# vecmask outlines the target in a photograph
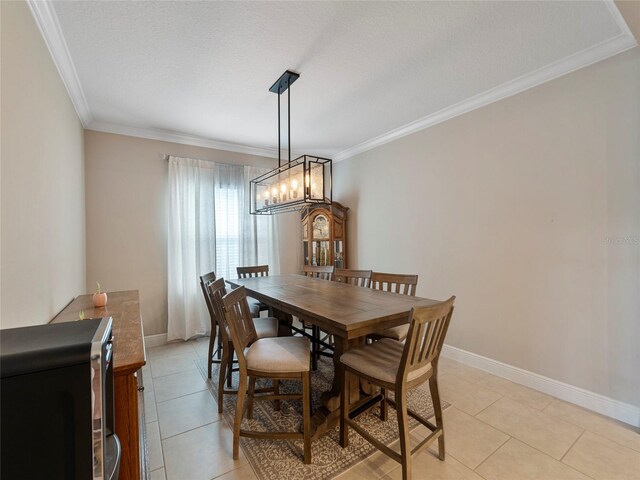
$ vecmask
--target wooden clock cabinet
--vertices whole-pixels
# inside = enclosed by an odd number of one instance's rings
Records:
[[[332,265],[338,268],[347,268],[346,226],[348,209],[336,201],[331,204],[322,204],[306,207],[301,213],[303,236],[303,252],[304,264],[319,266]]]

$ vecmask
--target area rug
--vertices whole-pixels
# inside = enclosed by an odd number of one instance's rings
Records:
[[[260,480],[269,480],[332,479],[376,452],[375,448],[354,431],[350,430],[350,445],[344,449],[339,446],[339,427],[337,426],[312,443],[312,465],[304,465],[302,457],[302,440],[264,440],[240,437],[240,446]],[[302,406],[300,401],[281,401],[281,410],[277,412],[273,410],[273,402],[269,401],[254,402],[253,420],[243,419],[243,428],[263,431],[288,430],[299,430],[302,418]],[[390,445],[399,438],[397,420],[394,409],[390,407],[388,421],[382,422],[377,415],[377,407],[360,416],[358,421],[364,428],[386,444]],[[320,394],[330,388],[333,378],[333,363],[330,359],[321,358],[317,371],[312,372],[312,397],[314,409],[320,405]],[[418,387],[410,391],[408,400],[410,408],[428,418],[433,415],[433,406],[429,392]],[[234,419],[236,400],[236,395],[224,395],[224,418],[232,428]],[[281,381],[280,393],[292,393],[301,391],[301,382]],[[212,380],[207,380],[208,387],[217,400],[218,364],[213,364]],[[197,365],[205,380],[207,376],[206,361],[202,358]],[[410,430],[416,428],[420,424],[410,417]],[[268,380],[257,382],[257,388],[271,385]],[[237,389],[238,374],[234,372],[232,388]],[[443,409],[450,406],[443,401]]]

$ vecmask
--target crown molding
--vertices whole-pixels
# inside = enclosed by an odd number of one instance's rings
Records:
[[[84,128],[91,122],[91,115],[88,103],[83,91],[73,62],[51,1],[45,1],[27,0],[30,9],[62,80],[70,97],[71,101]]]
[[[419,131],[524,91],[637,46],[637,42],[613,0],[603,0],[620,30],[618,35],[598,44],[541,68],[414,121],[340,152],[333,157],[334,162],[338,162]],[[277,150],[223,142],[205,138],[160,130],[140,128],[93,121],[90,110],[51,1],[47,0],[27,0],[28,4],[65,86],[80,120],[85,128],[92,130],[230,151],[277,158]]]
[[[85,128],[88,130],[162,141],[187,145],[214,149],[273,158],[278,158],[278,153],[277,149],[256,147],[220,141],[163,130],[125,126],[106,122],[93,121]]]
[[[621,32],[616,36],[529,73],[426,116],[340,152],[334,158],[334,162],[338,162],[419,131],[430,127],[537,86],[637,46],[637,42],[616,6],[612,0],[604,0]]]

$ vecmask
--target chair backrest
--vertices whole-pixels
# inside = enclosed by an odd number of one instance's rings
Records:
[[[215,272],[211,272],[204,275],[200,276],[200,283],[201,287],[204,297],[206,305],[210,315],[211,325],[212,330],[216,327],[215,323],[216,321],[214,313],[212,309],[211,301],[209,293],[209,286],[215,281],[216,277]]]
[[[238,267],[236,268],[238,277],[243,278],[263,276],[269,276],[269,265],[259,265],[257,266],[252,266]]]
[[[416,286],[418,282],[418,275],[396,274],[373,272],[371,279],[371,288],[381,290],[408,295],[415,296],[416,292]]]
[[[424,368],[426,374],[429,370],[426,366],[431,363],[436,364],[440,354],[453,312],[455,295],[447,300],[428,307],[412,307],[409,318],[410,326],[398,372],[398,382],[412,372]],[[420,382],[419,378],[413,380]]]
[[[228,293],[222,298],[225,314],[225,318],[231,334],[233,344],[238,360],[239,368],[246,368],[246,362],[244,356],[244,349],[256,340],[257,336],[252,316],[249,307],[245,288],[242,286]]]
[[[364,270],[342,269],[336,269],[334,276],[335,281],[363,287],[368,288],[370,284],[372,274],[372,270]]]
[[[321,266],[303,265],[302,271],[305,276],[327,280],[331,280],[332,276],[334,272],[335,268],[334,266]]]
[[[214,317],[220,328],[219,329],[220,335],[224,344],[228,343],[231,339],[228,325],[226,320],[222,298],[227,294],[224,278],[219,278],[209,285],[208,290]]]

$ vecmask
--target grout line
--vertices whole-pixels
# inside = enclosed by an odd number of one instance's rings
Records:
[[[214,424],[220,421],[218,420],[215,421],[206,423],[175,434],[174,434],[163,439],[161,435],[161,441],[161,442],[178,436],[186,433],[191,432],[200,428]],[[157,426],[160,427],[160,425]]]
[[[503,442],[490,454],[484,459],[473,469],[472,469],[474,472],[482,465],[491,457],[497,453],[509,440],[513,438],[511,435],[504,434],[507,435],[507,439]]]
[[[495,429],[516,440],[545,455],[561,463],[562,463],[560,458],[560,460],[534,446],[530,444],[526,441],[520,438],[514,436],[487,422],[482,419],[478,418],[475,416],[473,417],[480,421],[486,425]],[[570,450],[577,441],[584,433],[587,430],[583,430],[577,438],[569,449]],[[550,417],[557,418],[548,414],[546,414]],[[537,410],[536,411],[543,413],[541,411]],[[562,458],[566,455],[566,451],[565,453]],[[525,406],[525,407],[529,408],[533,407],[529,407]],[[496,453],[494,451],[494,453],[492,455]],[[563,465],[567,465],[565,464],[563,463]],[[579,470],[573,469],[577,471]],[[478,414],[481,413],[480,411]],[[484,462],[485,461],[481,462],[484,463]],[[511,400],[514,401],[516,400]],[[581,428],[583,427],[578,427]]]
[[[480,414],[489,408],[500,400],[504,398],[505,398],[502,394],[499,398],[492,402],[484,408],[478,412],[474,415],[470,415],[475,418]],[[497,394],[499,393],[495,392],[493,392]],[[467,412],[462,411],[465,413]]]
[[[584,472],[579,470],[571,465],[568,464],[563,461],[566,456],[573,447],[578,441],[587,431],[588,430],[584,430],[576,440],[559,461],[561,464],[566,466],[581,474],[586,476],[586,477],[594,479],[595,478],[588,474]]]
[[[567,466],[580,473],[588,477],[593,478],[589,476],[556,458],[523,440],[507,433],[500,429],[495,426],[483,421],[483,420],[478,418],[478,420],[495,429],[503,433],[513,439],[522,443],[544,455],[562,464]],[[585,430],[584,430],[573,443],[572,446],[576,443],[579,438],[584,434]],[[501,445],[501,447],[490,455],[491,456],[495,454],[506,442]],[[562,458],[567,454],[565,453]],[[568,448],[571,449],[572,447]]]
[[[156,408],[158,404],[162,404],[170,401],[175,400],[182,398],[199,393],[203,391],[208,390],[207,386],[201,390],[199,390],[187,393],[171,398],[165,400],[159,401],[156,400]]]
[[[640,453],[640,450],[629,446],[621,442],[585,426],[559,415],[555,415],[551,413],[547,413],[546,409],[554,403],[552,402],[542,411],[548,415],[557,419],[564,421],[584,430],[604,438],[616,444],[630,449],[636,452]],[[575,404],[559,399],[554,399],[558,402],[564,402],[571,406],[584,411],[585,414],[591,415],[600,420],[607,422],[608,425],[626,431],[630,431],[637,434],[638,432],[629,429],[624,425],[620,425],[610,419],[610,418]]]
[[[587,431],[583,429],[582,433],[580,434],[567,450],[559,460],[561,462],[562,462],[568,453],[584,434]]]
[[[180,374],[184,374],[189,372],[193,370],[192,369],[188,369],[186,370],[182,370],[177,372],[173,372],[168,374],[163,375],[155,376],[152,375],[151,379],[163,378],[168,376]],[[197,366],[194,366],[194,370],[195,368],[197,371]],[[195,359],[194,361],[194,365],[195,365]]]

